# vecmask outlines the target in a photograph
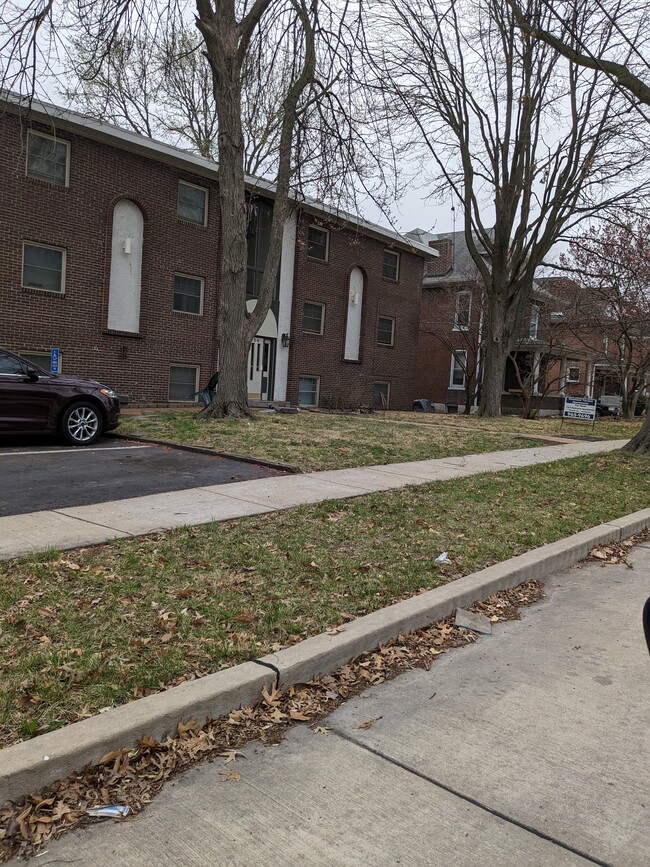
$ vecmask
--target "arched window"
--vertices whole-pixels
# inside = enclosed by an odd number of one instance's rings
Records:
[[[117,331],[139,333],[143,234],[144,217],[137,205],[133,201],[123,200],[116,204],[113,216],[108,316],[108,329]]]
[[[353,361],[359,361],[360,349],[361,317],[362,313],[364,281],[363,274],[360,268],[356,267],[351,270],[349,285],[347,319],[344,355],[344,360]]]

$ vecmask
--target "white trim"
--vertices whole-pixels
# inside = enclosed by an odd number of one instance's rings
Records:
[[[456,332],[466,332],[470,330],[472,301],[472,294],[471,290],[458,290],[456,293],[456,303],[454,317],[454,324],[452,330]],[[459,324],[459,316],[460,296],[469,295],[469,304],[467,318],[467,324]]]
[[[463,377],[463,385],[453,384],[453,377],[455,366],[456,356],[461,354],[465,356],[465,368],[467,365],[467,361],[468,351],[460,349],[458,350],[452,350],[451,355],[451,363],[449,385],[449,389],[454,390],[465,390],[467,381],[466,370],[460,367]]]
[[[278,298],[277,333],[278,337],[284,333],[291,335],[291,325],[293,298],[297,227],[297,214],[294,210],[290,215],[284,225],[283,229]],[[277,401],[286,401],[289,356],[291,347],[283,347],[280,340],[276,340],[276,356],[273,399]]]

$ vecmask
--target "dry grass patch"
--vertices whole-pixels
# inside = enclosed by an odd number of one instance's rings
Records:
[[[618,453],[418,486],[349,500],[305,506],[281,513],[192,528],[65,553],[49,553],[0,564],[0,744],[7,745],[189,679],[268,653],[358,616],[577,531],[642,508],[650,503],[649,463]],[[442,551],[449,551],[449,565],[434,562]]]

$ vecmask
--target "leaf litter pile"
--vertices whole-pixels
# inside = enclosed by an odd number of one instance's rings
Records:
[[[417,668],[428,669],[438,656],[454,648],[475,642],[480,637],[470,630],[455,626],[451,617],[384,643],[376,650],[362,655],[331,673],[307,683],[297,684],[283,691],[263,689],[259,704],[232,711],[229,715],[200,725],[193,719],[178,724],[176,736],[159,742],[145,735],[135,748],[114,750],[103,757],[98,764],[54,783],[45,789],[0,807],[0,863],[16,855],[27,858],[39,852],[45,843],[90,821],[87,810],[105,804],[127,805],[133,814],[139,813],[174,775],[204,760],[224,760],[219,776],[223,783],[238,783],[242,772],[232,767],[244,745],[256,740],[265,744],[278,743],[287,728],[297,722],[309,723],[315,735],[327,734],[328,728],[319,721],[344,701],[403,672]],[[533,604],[544,596],[543,583],[532,581],[494,595],[470,607],[471,611],[485,615],[493,622],[519,619],[519,608]],[[376,720],[369,720],[360,727],[369,729]]]

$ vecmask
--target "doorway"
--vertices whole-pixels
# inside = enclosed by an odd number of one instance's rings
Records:
[[[272,399],[275,357],[276,338],[254,337],[249,351],[248,362],[248,399],[266,401]]]

